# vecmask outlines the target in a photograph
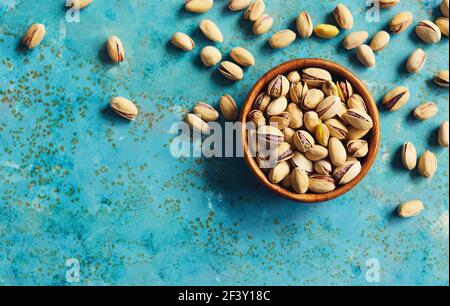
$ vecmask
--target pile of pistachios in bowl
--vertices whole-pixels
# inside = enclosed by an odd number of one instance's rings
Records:
[[[285,188],[300,194],[310,193],[321,194],[333,191],[340,185],[348,184],[360,174],[362,167],[361,163],[369,151],[369,143],[365,138],[373,127],[373,121],[368,112],[366,103],[348,80],[334,78],[328,70],[312,67],[299,71],[293,71],[286,75],[279,75],[272,80],[264,91],[259,94],[248,117],[248,122],[254,124],[254,131],[249,131],[249,146],[257,161],[259,166],[267,175],[269,181],[274,184],[280,184]]]

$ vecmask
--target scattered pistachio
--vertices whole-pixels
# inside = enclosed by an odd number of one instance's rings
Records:
[[[414,19],[412,14],[411,13],[411,12],[406,11],[400,13],[393,17],[389,24],[391,32],[395,34],[399,34],[406,30],[413,22]]]
[[[296,37],[296,34],[291,30],[283,30],[274,34],[269,41],[269,44],[272,48],[277,49],[282,49],[288,46],[295,41]]]
[[[214,47],[210,46],[206,46],[208,47],[203,48],[200,55],[202,61],[205,66],[210,67],[217,65],[222,59],[222,55],[218,49]]]
[[[395,111],[399,109],[403,106],[409,101],[410,95],[409,89],[405,87],[396,87],[390,91],[385,95],[383,99],[383,103],[384,107],[390,111]]]
[[[337,23],[342,29],[346,29],[347,30],[352,28],[354,23],[354,19],[352,14],[350,10],[346,6],[342,4],[338,4],[338,6],[334,9],[333,14]]]
[[[313,24],[311,17],[308,12],[304,11],[300,13],[299,14],[297,18],[297,28],[299,35],[303,38],[307,38],[311,37],[312,34],[314,29]]]
[[[240,65],[246,67],[254,66],[255,64],[255,59],[251,52],[244,48],[238,47],[234,48],[230,51],[230,55],[233,60]]]
[[[22,41],[23,45],[29,49],[33,49],[37,47],[42,41],[46,34],[46,29],[44,25],[42,24],[32,24],[28,29],[24,35]]]
[[[372,50],[376,52],[381,51],[387,47],[390,41],[390,35],[388,32],[384,31],[380,31],[376,33],[372,39],[370,46],[372,49]]]
[[[256,35],[261,35],[266,33],[272,28],[273,24],[273,18],[270,16],[266,14],[265,14],[253,23],[253,33]]]
[[[419,38],[424,42],[429,44],[433,44],[437,43],[441,40],[442,34],[439,27],[435,24],[432,22],[428,20],[422,20],[424,21],[420,21],[415,30]]]
[[[348,50],[354,49],[360,46],[365,43],[369,36],[368,32],[364,31],[356,31],[358,32],[353,32],[351,33],[344,39],[343,44],[344,48]]]
[[[429,151],[427,151],[420,157],[419,161],[418,166],[419,173],[424,177],[428,178],[432,178],[436,172],[437,168],[437,159],[435,154]]]
[[[219,71],[221,74],[230,80],[234,81],[238,81],[243,79],[244,77],[244,73],[242,69],[237,65],[229,61],[223,61],[220,66]]]
[[[403,145],[402,152],[402,160],[403,164],[407,170],[411,170],[410,171],[415,169],[417,165],[417,152],[415,147],[413,143],[408,141]]]
[[[414,115],[416,119],[424,121],[432,118],[437,115],[438,111],[437,105],[435,103],[431,102],[427,102],[420,105],[414,110]]]
[[[237,105],[235,101],[231,95],[226,94],[220,98],[220,102],[219,106],[222,113],[226,120],[230,121],[234,121],[237,119],[238,115],[238,109]]]
[[[332,25],[328,24],[318,24],[314,29],[314,33],[320,38],[328,39],[336,37],[340,32],[338,28]]]
[[[441,125],[439,129],[438,136],[438,142],[441,147],[449,147],[449,123],[448,121],[444,121]]]
[[[414,51],[410,56],[407,61],[406,68],[409,73],[417,73],[421,71],[424,66],[427,59],[427,55],[425,51],[424,50],[419,48]]]
[[[181,32],[177,32],[172,36],[171,41],[174,46],[184,51],[192,51],[195,47],[195,42],[186,34]]]
[[[397,210],[398,214],[401,218],[411,218],[419,215],[424,209],[424,205],[422,201],[416,200],[412,200],[414,201],[409,201],[404,203],[399,206],[398,211]]]
[[[138,114],[138,109],[136,105],[134,103],[127,99],[123,97],[115,97],[111,99],[110,104],[111,109],[116,113],[122,117],[132,121],[135,120]]]
[[[205,36],[205,37],[214,42],[218,42],[220,43],[224,41],[224,38],[222,33],[218,26],[212,21],[207,19],[201,21],[200,25],[200,29]]]
[[[193,13],[204,13],[210,10],[213,6],[213,0],[186,0],[185,7],[186,10]]]

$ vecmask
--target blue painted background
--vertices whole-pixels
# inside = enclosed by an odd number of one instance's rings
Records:
[[[267,47],[268,35],[258,37],[251,35],[251,24],[241,19],[241,13],[228,12],[225,0],[217,1],[211,11],[201,16],[184,12],[181,0],[154,1],[150,0],[98,0],[82,12],[80,23],[66,23],[64,0],[0,0],[0,285],[66,285],[66,259],[74,258],[80,261],[82,285],[112,285],[135,284],[170,285],[370,285],[366,280],[366,260],[374,258],[380,261],[381,285],[449,285],[449,205],[448,150],[439,148],[435,139],[440,122],[448,119],[449,98],[446,90],[435,86],[431,80],[436,71],[448,68],[449,39],[430,47],[418,41],[413,28],[393,38],[389,48],[378,54],[376,69],[366,69],[357,62],[354,52],[345,52],[341,46],[345,33],[328,42],[318,39],[298,40],[286,50],[274,51]],[[217,106],[221,94],[230,93],[241,103],[254,83],[265,71],[287,60],[302,57],[323,57],[349,67],[366,82],[378,101],[387,90],[397,85],[406,85],[412,90],[412,98],[408,105],[396,113],[381,112],[382,142],[378,160],[366,179],[350,193],[340,199],[319,205],[302,205],[282,199],[263,188],[251,174],[242,159],[174,159],[169,152],[171,138],[168,129],[201,99]],[[214,69],[203,68],[198,57],[201,48],[208,43],[197,30],[198,22],[205,17],[217,21],[225,34],[225,42],[217,47],[226,54],[234,46],[244,46],[255,54],[258,64],[246,72],[245,80],[235,84],[223,80]],[[331,21],[330,13],[339,1],[280,1],[267,1],[267,10],[275,19],[274,31],[288,27],[295,30],[295,17],[300,10],[308,10],[316,23]],[[367,29],[371,35],[385,27],[392,16],[402,10],[412,10],[416,19],[436,19],[438,1],[403,1],[394,9],[382,11],[380,23],[367,23],[365,2],[345,0],[355,16],[355,30]],[[399,157],[400,146],[407,140],[414,141],[420,154],[428,148],[437,154],[440,168],[432,181],[403,170]],[[108,111],[108,100],[115,95],[128,96],[143,110],[138,120],[129,124]],[[31,53],[19,49],[20,38],[30,23],[45,23],[48,33],[42,45]],[[127,52],[126,62],[112,66],[105,56],[104,43],[109,35],[121,36]],[[400,202],[416,198],[425,201],[427,210],[413,220],[399,220],[394,212]],[[408,75],[404,69],[405,60],[418,45],[430,53],[428,61],[420,75]],[[191,33],[198,45],[193,53],[181,53],[167,42],[176,30]],[[435,101],[441,110],[435,119],[422,123],[412,118],[410,113],[415,106],[425,101]]]

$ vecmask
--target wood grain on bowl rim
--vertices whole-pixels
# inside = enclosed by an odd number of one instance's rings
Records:
[[[280,195],[291,200],[306,203],[316,203],[328,201],[339,197],[348,192],[361,182],[363,178],[367,175],[375,160],[378,153],[380,142],[380,120],[377,106],[370,92],[361,80],[360,80],[351,72],[347,69],[333,62],[321,59],[314,59],[299,59],[290,61],[282,64],[272,69],[259,79],[249,93],[242,108],[241,114],[242,130],[242,139],[244,151],[244,155],[246,162],[253,173],[267,188]],[[259,167],[255,159],[250,152],[247,140],[247,131],[246,129],[247,117],[253,106],[255,100],[259,93],[263,91],[272,79],[281,74],[285,75],[290,72],[296,70],[300,70],[311,67],[327,69],[332,75],[338,79],[347,79],[358,93],[363,97],[367,105],[368,111],[373,120],[373,127],[368,137],[369,147],[369,153],[362,161],[362,169],[359,175],[352,181],[345,185],[339,185],[334,191],[324,194],[299,194],[286,190],[281,186],[270,182],[267,177]]]

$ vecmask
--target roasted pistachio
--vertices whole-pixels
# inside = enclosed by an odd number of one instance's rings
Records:
[[[435,103],[431,102],[427,102],[418,106],[414,111],[414,115],[416,119],[421,120],[427,120],[433,118],[438,113],[438,109]]]
[[[251,0],[229,0],[228,3],[228,8],[233,11],[238,11],[242,10],[246,8],[251,4]]]
[[[93,1],[94,0],[71,0],[67,2],[66,6],[73,8],[82,9],[90,5]]]
[[[266,93],[263,92],[257,97],[253,105],[253,109],[258,110],[262,111],[260,112],[265,112],[267,108],[271,101],[271,97]]]
[[[298,105],[294,103],[290,103],[287,108],[287,112],[291,115],[291,119],[289,125],[290,128],[296,129],[300,129],[303,125],[303,113]]]
[[[314,133],[317,126],[322,123],[322,121],[319,117],[317,113],[313,111],[309,111],[304,114],[304,124],[308,131],[309,131],[312,133]]]
[[[283,162],[278,163],[270,172],[268,177],[270,182],[274,183],[272,184],[277,184],[284,180],[289,174],[290,173],[290,169],[289,164],[285,161],[281,161]]]
[[[408,72],[413,73],[417,73],[421,71],[425,64],[427,58],[427,54],[426,53],[423,49],[419,48],[414,51],[410,56],[407,61],[406,68]]]
[[[368,111],[367,106],[363,98],[358,94],[353,94],[349,99],[347,103],[349,108],[355,108],[360,110],[366,112]]]
[[[278,129],[274,127],[270,126],[261,126],[257,131],[257,136],[259,140],[265,143],[274,144],[280,144],[284,142],[284,134]]]
[[[230,57],[237,63],[242,66],[247,67],[254,66],[255,64],[255,59],[251,52],[250,53],[247,49],[240,47],[236,47],[238,48],[233,48],[230,52]]]
[[[265,4],[264,0],[256,0],[250,4],[244,14],[244,18],[247,20],[251,21],[255,21],[259,19],[264,13],[265,9]]]
[[[118,37],[114,36],[110,36],[107,41],[106,45],[108,54],[112,62],[116,63],[123,62],[125,58],[125,51],[122,44],[121,40]]]
[[[294,134],[293,139],[294,146],[302,153],[305,153],[312,149],[312,148],[315,144],[315,141],[313,137],[307,132],[303,130],[299,130]]]
[[[207,46],[202,49],[200,56],[202,61],[205,66],[210,67],[217,65],[222,59],[222,55],[218,49],[214,47],[210,46]]]
[[[318,174],[325,175],[330,175],[332,171],[333,168],[331,163],[329,161],[325,160],[321,160],[314,163],[314,169]]]
[[[268,86],[268,90],[267,91],[269,95],[275,98],[282,97],[280,96],[285,96],[289,93],[290,87],[290,83],[288,79],[283,75],[279,75],[273,79]]]
[[[254,123],[256,127],[263,126],[267,125],[266,124],[266,119],[263,113],[264,112],[262,112],[258,110],[253,110],[249,113],[248,117],[248,121]]]
[[[318,89],[314,88],[310,90],[309,90],[305,96],[302,103],[301,104],[304,109],[309,110],[313,110],[323,101],[325,96],[323,92],[324,91],[322,91]]]
[[[335,96],[330,96],[326,98],[317,106],[316,110],[321,120],[327,120],[332,118],[336,116],[338,113],[340,109],[341,105],[341,101],[339,97]]]
[[[315,193],[321,194],[328,193],[336,189],[336,186],[335,181],[332,176],[327,175],[323,175],[317,174],[319,175],[312,175],[309,179],[309,190],[310,190]]]
[[[443,16],[449,18],[449,0],[442,0],[440,7],[440,10]]]
[[[196,132],[200,132],[204,134],[207,134],[210,130],[209,126],[208,126],[207,122],[206,122],[196,115],[194,114],[188,114],[186,118],[186,121],[192,129]]]
[[[340,140],[334,137],[330,138],[328,147],[329,155],[331,161],[333,165],[337,167],[341,166],[346,162],[347,158],[347,154],[346,149]]]
[[[417,164],[417,152],[415,147],[413,143],[408,141],[409,142],[404,143],[403,147],[402,148],[402,160],[404,167],[408,170],[412,170],[416,168]]]
[[[445,17],[441,17],[437,19],[436,19],[435,23],[439,28],[443,36],[449,37],[449,18]]]
[[[256,35],[261,35],[266,33],[272,28],[273,24],[273,18],[270,16],[266,14],[262,15],[257,21],[254,22],[253,27],[253,33]]]
[[[276,148],[275,153],[276,154],[275,158],[276,162],[288,161],[289,160],[294,156],[294,153],[290,144],[286,142],[283,142]]]
[[[289,127],[287,127],[282,131],[286,142],[292,145],[293,145],[293,137],[295,133],[295,130]]]
[[[208,122],[217,120],[219,116],[219,114],[213,107],[208,104],[199,101],[195,107],[194,106],[193,113],[205,121]]]
[[[360,62],[364,65],[368,67],[372,67],[376,65],[376,59],[374,53],[374,51],[367,45],[362,45],[357,48],[357,57]]]
[[[136,105],[134,103],[127,99],[123,97],[113,97],[110,102],[110,106],[114,112],[121,116],[121,117],[125,118],[129,120],[135,120],[138,114],[138,109]]]
[[[221,97],[219,106],[222,113],[226,120],[230,121],[234,121],[237,119],[238,115],[238,109],[237,105],[235,101],[231,95],[226,94]]]
[[[305,153],[307,154],[305,154],[307,158],[314,162],[317,161],[327,158],[329,154],[328,149],[322,146],[318,145],[314,145],[310,150]]]
[[[385,9],[391,8],[399,4],[400,0],[378,0],[379,6],[380,8]]]
[[[346,136],[346,140],[356,140],[361,139],[367,135],[371,130],[372,129],[363,130],[352,127],[349,127],[348,132]]]
[[[426,43],[430,44],[434,44],[439,42],[441,40],[442,34],[438,26],[432,22],[428,20],[424,20],[420,21],[415,30],[417,35],[420,39]]]
[[[444,70],[440,71],[435,75],[434,82],[438,85],[442,87],[449,88],[449,70]]]
[[[296,33],[291,30],[283,30],[274,34],[269,41],[269,44],[272,48],[277,49],[282,49],[288,46],[295,41],[296,37]]]
[[[409,101],[410,95],[409,89],[405,87],[396,87],[390,91],[385,95],[383,99],[383,103],[384,107],[390,111],[395,111],[399,109],[403,106]]]
[[[322,123],[318,125],[317,126],[315,130],[315,136],[318,143],[323,146],[327,148],[330,137],[330,133],[328,127],[324,124]]]
[[[414,19],[412,14],[410,12],[406,11],[398,14],[391,20],[389,25],[391,30],[393,34],[398,34],[404,31],[412,24]]]
[[[352,28],[354,23],[354,19],[352,14],[349,9],[345,5],[341,4],[337,4],[339,5],[334,9],[333,14],[335,18],[336,21],[341,28],[347,30]]]
[[[327,70],[319,68],[307,68],[302,71],[302,81],[306,83],[309,87],[317,88],[321,88],[323,84],[327,82],[332,81],[332,77],[331,75]]]
[[[361,130],[368,130],[372,128],[373,126],[373,121],[371,117],[366,113],[358,109],[349,109],[345,115],[344,116],[347,122],[354,127]]]
[[[32,24],[28,29],[24,35],[22,39],[22,41],[23,45],[29,49],[33,49],[37,47],[42,41],[46,34],[46,29],[44,25],[42,24]]]
[[[356,178],[360,173],[362,169],[361,163],[358,161],[348,161],[350,162],[345,162],[342,166],[337,168],[334,172],[334,178],[337,183],[342,185],[350,182]]]
[[[351,33],[344,39],[343,44],[344,48],[348,50],[354,49],[365,43],[369,36],[368,32],[364,31],[356,31],[358,32],[353,32]]]
[[[309,187],[309,178],[307,172],[299,168],[295,168],[290,175],[291,185],[294,191],[300,194],[304,194],[308,191]]]
[[[266,112],[268,116],[272,116],[281,114],[283,112],[287,109],[288,103],[286,97],[282,96],[272,101],[268,106]]]
[[[186,10],[193,13],[204,13],[210,10],[213,6],[213,0],[186,0],[185,7]]]
[[[327,126],[331,136],[336,138],[340,140],[342,140],[346,139],[348,134],[349,134],[349,131],[345,125],[340,121],[336,119],[330,119],[325,122],[326,127]]]
[[[441,125],[439,129],[438,136],[438,142],[441,147],[449,147],[449,123],[448,121],[444,121]]]
[[[305,38],[309,38],[312,34],[314,29],[313,24],[311,17],[308,12],[304,11],[300,13],[299,14],[297,18],[297,29],[300,36],[300,37]]]
[[[220,66],[219,71],[220,73],[228,79],[234,81],[238,81],[243,79],[244,77],[244,73],[242,69],[237,65],[229,61],[223,61]]]
[[[403,218],[411,218],[419,215],[424,209],[424,205],[422,201],[416,200],[412,200],[414,201],[409,201],[404,203],[400,205],[397,212],[400,217]]]
[[[432,178],[436,172],[437,168],[437,159],[435,154],[429,151],[427,151],[420,157],[419,161],[418,166],[419,173],[423,176],[427,178]]]
[[[271,126],[274,126],[281,130],[284,130],[287,126],[288,128],[291,120],[291,114],[288,112],[282,112],[281,114],[275,115],[270,117],[269,120]]]
[[[294,155],[290,160],[291,165],[295,168],[298,168],[308,173],[312,173],[314,169],[313,168],[313,164],[303,153],[299,152],[294,152]]]
[[[171,41],[174,46],[184,51],[192,51],[195,47],[195,42],[186,34],[181,32],[177,32],[172,36]]]
[[[347,143],[347,151],[352,157],[361,158],[365,157],[368,154],[369,148],[368,142],[364,140],[352,140]]]
[[[378,31],[374,36],[371,41],[370,46],[372,49],[372,50],[376,52],[384,50],[388,45],[390,41],[390,35],[388,32],[384,31]]]
[[[290,72],[287,76],[287,80],[288,78],[289,82],[294,83],[299,83],[301,80],[301,76],[299,72],[297,71],[294,71]]]
[[[223,35],[221,31],[217,25],[211,20],[206,19],[201,21],[200,25],[200,29],[205,36],[205,37],[214,42],[223,42],[224,40]]]
[[[338,83],[339,88],[341,92],[341,99],[343,102],[347,102],[349,98],[353,95],[353,87],[349,81],[345,80]]]

